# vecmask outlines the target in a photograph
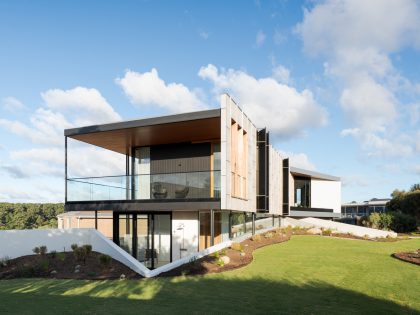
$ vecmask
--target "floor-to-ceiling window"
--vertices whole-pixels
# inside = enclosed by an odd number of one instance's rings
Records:
[[[171,214],[167,213],[131,213],[129,214],[120,214],[116,217],[118,221],[117,226],[118,230],[116,234],[117,238],[115,240],[118,245],[149,268],[156,268],[171,262]]]
[[[294,180],[294,205],[295,207],[299,207],[310,208],[311,206],[311,201],[310,203],[311,198],[310,193],[311,188],[310,187],[310,178],[302,177],[295,177]]]

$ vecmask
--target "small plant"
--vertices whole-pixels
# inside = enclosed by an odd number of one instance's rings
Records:
[[[40,246],[39,249],[39,254],[43,256],[46,255],[47,251],[48,252],[47,246],[43,245],[44,246]]]
[[[55,259],[57,256],[57,251],[53,250],[51,251],[50,252],[51,258]]]
[[[65,260],[66,254],[64,252],[61,252],[57,253],[57,258],[61,261],[63,262]]]
[[[370,239],[368,235],[366,233],[363,237],[364,240],[369,240]]]
[[[35,253],[37,255],[41,254],[40,253],[40,248],[38,247],[36,247],[32,249],[33,253]]]
[[[264,237],[267,238],[271,238],[275,235],[271,232],[269,232],[265,234]]]
[[[225,263],[223,259],[219,258],[216,263],[219,267],[223,267]]]
[[[225,248],[220,251],[220,256],[226,256],[226,249]]]
[[[74,252],[78,247],[78,245],[76,244],[72,244],[71,247],[72,251]]]
[[[259,234],[255,234],[257,235],[253,235],[251,238],[252,241],[261,241],[261,235]]]
[[[330,229],[323,229],[322,231],[322,235],[325,236],[331,236],[332,234],[332,230]]]
[[[87,275],[87,276],[91,277],[95,277],[97,275],[96,272],[90,271],[86,273]]]
[[[6,267],[8,266],[10,261],[10,257],[6,256],[5,256],[1,259],[0,260],[0,267]]]
[[[220,255],[219,251],[217,251],[214,253],[214,257],[217,259],[221,258],[220,257]]]
[[[85,250],[87,256],[89,256],[89,255],[92,251],[92,245],[88,244],[84,245],[83,246],[84,250]]]
[[[231,244],[231,249],[239,251],[243,250],[243,247],[241,243],[238,243],[236,242]]]
[[[110,262],[111,264],[111,260],[112,258],[110,256],[105,254],[101,254],[99,257],[100,263],[104,265],[105,266],[109,266]]]
[[[79,247],[74,250],[74,254],[77,260],[79,261],[83,261],[83,263],[86,263],[87,253],[86,249],[83,247]]]
[[[196,256],[194,256],[190,258],[189,263],[195,265],[197,262],[198,261]]]

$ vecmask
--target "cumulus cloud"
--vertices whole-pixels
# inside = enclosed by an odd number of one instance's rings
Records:
[[[310,55],[319,56],[325,59],[325,74],[332,77],[337,78],[342,87],[340,104],[352,128],[343,130],[342,134],[355,136],[369,152],[373,150],[382,154],[395,156],[399,150],[401,157],[413,153],[412,141],[408,140],[403,144],[396,142],[395,138],[403,138],[410,139],[409,135],[390,133],[384,133],[389,129],[397,129],[399,121],[406,119],[410,111],[416,111],[415,107],[411,108],[399,99],[398,95],[409,86],[411,90],[415,90],[415,85],[405,78],[396,70],[389,55],[407,47],[420,48],[420,12],[419,3],[413,0],[368,1],[358,0],[327,0],[316,4],[312,9],[304,11],[304,21],[297,26],[297,31],[302,37],[305,51]]]
[[[158,71],[154,68],[151,71],[142,73],[131,71],[126,71],[124,77],[116,79],[116,83],[121,86],[124,92],[133,104],[140,106],[157,106],[172,113],[193,111],[202,109],[206,107],[199,97],[197,92],[192,91],[182,84],[178,83],[167,83],[159,77]]]
[[[317,171],[315,165],[311,162],[310,161],[307,155],[303,153],[294,153],[290,152],[280,151],[281,156],[284,158],[289,158],[290,165],[294,167],[300,168],[313,171]]]
[[[292,87],[281,83],[272,77],[256,78],[243,71],[231,69],[219,69],[213,65],[209,64],[199,70],[199,76],[212,82],[214,86],[214,92],[217,94],[226,91],[234,95],[246,112],[256,124],[259,127],[268,127],[271,131],[280,136],[288,138],[300,135],[303,129],[302,126],[306,128],[317,127],[325,125],[327,121],[327,111],[316,102],[311,91],[307,90],[299,91]]]

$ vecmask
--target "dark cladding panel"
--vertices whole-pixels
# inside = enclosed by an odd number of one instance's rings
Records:
[[[199,143],[195,144],[187,143],[178,143],[180,144],[175,144],[152,146],[150,151],[151,165],[151,174],[172,173],[210,171],[211,143]]]
[[[269,136],[265,128],[257,131],[257,141],[258,161],[257,172],[258,176],[257,181],[257,212],[269,212],[269,156],[268,152],[269,146]]]

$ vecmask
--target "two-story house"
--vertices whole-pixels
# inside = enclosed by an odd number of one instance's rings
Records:
[[[341,196],[340,178],[290,166],[288,158],[284,158],[270,145],[268,130],[258,129],[228,94],[222,94],[220,108],[196,112],[69,129],[65,130],[66,162],[65,210],[69,217],[61,216],[61,227],[68,227],[70,213],[91,214],[90,222],[100,230],[98,213],[107,213],[107,230],[114,242],[148,267],[152,269],[218,243],[279,225],[282,216],[331,218],[340,216]],[[125,155],[125,174],[107,177],[67,178],[67,138],[74,139]]]

